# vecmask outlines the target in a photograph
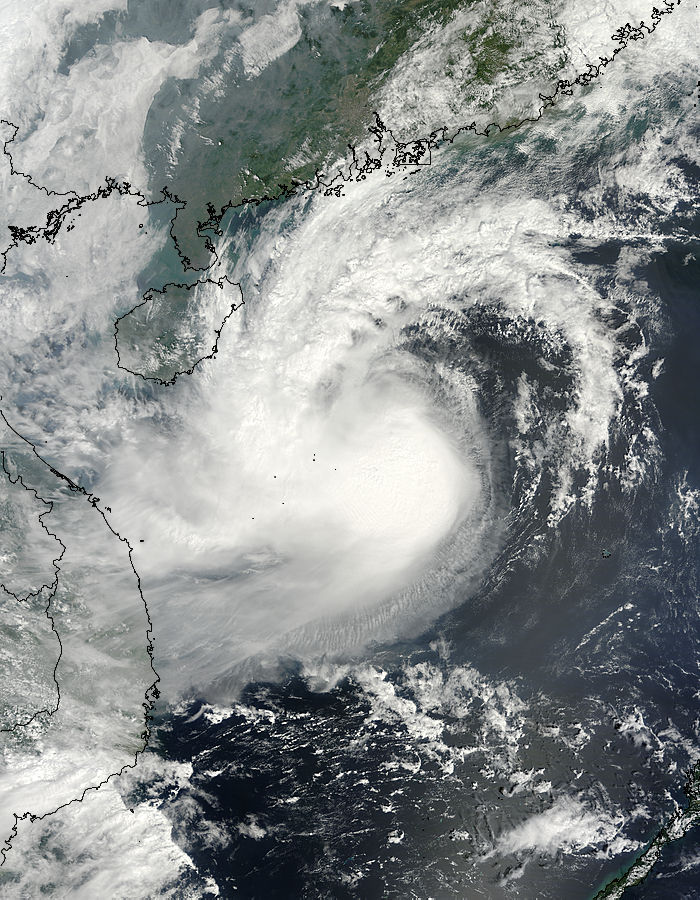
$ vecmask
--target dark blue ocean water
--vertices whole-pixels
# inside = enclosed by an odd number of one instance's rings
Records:
[[[536,565],[519,556],[520,534],[497,561],[478,593],[415,641],[377,649],[368,659],[410,711],[398,713],[377,702],[357,667],[329,690],[313,690],[293,665],[282,682],[249,684],[236,711],[216,722],[199,715],[201,701],[161,723],[159,752],[172,759],[194,763],[191,784],[169,806],[175,836],[203,873],[212,874],[225,896],[264,897],[588,897],[637,853],[612,846],[581,847],[569,854],[487,852],[507,829],[547,808],[557,790],[585,797],[597,814],[622,814],[618,834],[643,846],[684,796],[682,787],[689,760],[680,738],[697,745],[699,639],[697,530],[680,533],[670,520],[677,512],[679,483],[687,490],[700,487],[700,402],[696,386],[700,363],[700,245],[670,243],[635,272],[659,303],[648,332],[655,343],[650,363],[663,356],[663,368],[651,387],[662,456],[655,480],[632,499],[602,491],[591,513],[569,517]],[[544,771],[553,793],[518,792],[488,756],[502,757],[505,743],[497,741],[461,756],[448,773],[444,748],[430,754],[431,739],[415,732],[416,709],[445,724],[444,743],[451,751],[473,747],[488,700],[474,694],[466,712],[426,706],[416,692],[416,671],[440,672],[446,686],[451,673],[472,665],[490,684],[510,684],[524,704],[513,770]],[[657,872],[628,896],[658,898],[697,896],[697,866],[686,861],[699,846],[695,832],[666,851]],[[537,349],[502,342],[481,321],[469,340],[505,378],[522,370]],[[601,271],[616,264],[621,246],[609,243],[577,254]],[[647,729],[631,730],[623,717],[637,706]],[[442,659],[431,644],[439,637],[451,646],[450,660]],[[555,727],[567,742],[550,739]],[[633,610],[613,613],[631,601]]]
[[[692,188],[669,216],[644,194],[608,186],[596,206],[590,195],[618,153],[644,138],[646,129],[676,114],[678,103],[651,100],[621,135],[604,124],[572,154],[545,135],[514,134],[484,145],[453,148],[431,188],[449,191],[468,178],[485,191],[498,186],[549,199],[562,194],[584,228],[615,214],[631,233],[652,221],[657,240],[569,234],[558,248],[610,308],[602,317],[624,351],[641,356],[636,375],[650,392],[636,401],[630,388],[589,508],[579,504],[552,532],[544,528],[556,473],[545,465],[533,494],[515,459],[513,398],[524,373],[544,416],[530,449],[544,444],[549,420],[572,407],[578,383],[573,349],[541,323],[511,316],[497,303],[471,305],[458,321],[436,308],[431,332],[415,323],[401,335],[405,352],[427,364],[441,364],[472,379],[500,468],[501,503],[513,511],[506,539],[477,589],[423,634],[409,641],[374,647],[361,659],[349,660],[330,687],[311,682],[292,660],[277,681],[249,683],[238,702],[213,714],[202,697],[160,719],[155,752],[194,767],[188,786],[162,794],[175,838],[203,874],[213,876],[224,897],[269,898],[587,898],[638,855],[685,796],[682,788],[698,742],[699,590],[700,532],[693,506],[700,488],[700,297],[700,248],[696,204],[698,170],[690,160],[674,160]],[[665,852],[658,871],[629,897],[691,896],[695,868],[685,863],[694,846],[692,833]],[[247,252],[265,209],[230,212],[223,229],[241,235],[236,252]],[[623,490],[616,476],[631,453],[648,465],[648,477],[632,490]],[[200,159],[196,185],[200,201],[210,186],[222,191],[222,183]],[[166,280],[177,262],[170,249],[143,278]],[[150,128],[168,105],[169,86],[152,110]],[[626,304],[621,283],[644,300]],[[189,179],[189,159],[182,159],[181,170]]]

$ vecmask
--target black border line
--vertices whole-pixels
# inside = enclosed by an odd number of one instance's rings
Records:
[[[0,275],[5,273],[8,254],[21,243],[33,244],[41,238],[53,244],[67,218],[89,202],[107,198],[113,194],[137,197],[139,205],[147,208],[168,201],[176,205],[168,231],[184,271],[207,272],[220,261],[211,236],[222,237],[221,222],[229,210],[287,199],[300,194],[320,192],[325,196],[342,196],[345,184],[365,180],[368,174],[383,168],[388,178],[401,169],[416,167],[410,174],[432,164],[432,151],[454,142],[460,135],[468,133],[487,138],[514,131],[527,124],[536,123],[563,97],[572,95],[576,85],[588,85],[602,75],[604,71],[629,44],[643,39],[654,32],[664,16],[671,14],[683,0],[663,0],[663,8],[652,7],[650,26],[643,20],[636,26],[628,22],[617,29],[611,36],[614,46],[609,56],[600,56],[598,64],[589,63],[586,70],[569,79],[559,79],[551,95],[538,94],[541,104],[536,114],[504,126],[492,121],[481,130],[475,121],[458,127],[451,133],[447,125],[432,131],[430,135],[405,142],[398,141],[375,110],[374,122],[368,129],[376,146],[372,153],[362,150],[363,158],[358,157],[357,146],[349,143],[350,161],[326,182],[324,173],[317,169],[313,178],[305,181],[294,179],[288,184],[279,183],[278,192],[231,201],[217,209],[210,201],[207,205],[208,219],[197,222],[196,233],[203,241],[211,260],[207,266],[195,266],[182,248],[175,233],[178,214],[188,205],[165,186],[161,191],[161,199],[148,200],[144,191],[133,188],[130,182],[107,176],[103,184],[90,194],[78,195],[75,191],[57,192],[37,184],[29,175],[15,168],[9,145],[16,139],[20,127],[6,119],[0,119],[0,123],[13,129],[13,135],[3,143],[3,154],[9,157],[11,174],[25,178],[31,185],[51,196],[69,197],[61,207],[47,212],[44,226],[8,226],[12,241],[1,253]],[[148,301],[155,290],[150,288],[133,307],[116,319],[114,331],[117,367],[135,376],[167,386],[174,384],[179,375],[191,374],[202,361],[216,357],[221,332],[231,314],[245,302],[241,296],[241,304],[233,305],[216,331],[216,339],[211,352],[195,361],[191,368],[175,373],[172,379],[165,381],[122,366],[118,346],[118,326],[120,321]],[[201,283],[212,283],[221,286],[221,281],[205,280],[196,282],[165,285],[161,291],[172,285],[188,290]],[[384,158],[393,148],[393,157],[387,165]],[[69,222],[67,232],[76,227]]]
[[[116,319],[114,329],[114,344],[117,361],[117,367],[133,375],[138,376],[147,381],[153,381],[164,386],[172,386],[180,375],[191,375],[199,364],[206,360],[215,358],[218,352],[218,345],[221,334],[226,323],[233,313],[245,304],[240,284],[230,280],[226,275],[217,281],[208,278],[199,280],[191,284],[170,282],[165,284],[161,290],[150,289],[143,295],[143,299],[128,312]],[[209,353],[198,358],[189,369],[175,372],[170,380],[164,380],[155,376],[148,376],[122,365],[118,343],[119,337],[119,323],[131,315],[138,309],[150,302],[154,294],[165,294],[168,288],[181,288],[188,291],[206,283],[223,290],[225,284],[238,288],[241,298],[239,303],[233,303],[219,326],[215,331],[215,341]]]
[[[30,447],[37,459],[56,477],[66,483],[70,491],[83,496],[102,517],[110,532],[127,546],[130,565],[136,579],[137,589],[144,607],[147,622],[146,635],[146,648],[154,680],[146,689],[142,706],[144,713],[144,726],[140,735],[143,745],[139,750],[135,751],[133,763],[126,763],[118,770],[109,774],[97,784],[90,785],[84,789],[80,795],[43,814],[35,814],[28,811],[21,814],[13,813],[15,821],[8,838],[4,839],[4,847],[0,847],[0,867],[4,864],[18,830],[19,823],[25,819],[31,822],[40,821],[77,802],[82,802],[90,791],[96,791],[111,780],[137,766],[139,756],[145,752],[150,741],[153,710],[160,693],[158,686],[161,680],[154,663],[153,625],[149,609],[142,590],[141,580],[133,560],[133,548],[129,541],[113,528],[103,510],[97,505],[100,499],[62,473],[45,460],[38,452],[35,445],[11,426],[1,408],[0,416],[9,430]],[[57,564],[57,581],[60,573],[60,568]],[[50,715],[58,711],[58,706]]]
[[[45,707],[36,711],[26,720],[0,728],[0,733],[14,732],[21,727],[27,727],[41,715],[51,716],[59,709],[61,698],[60,686],[57,676],[58,669],[63,653],[63,645],[53,617],[50,611],[52,603],[59,586],[60,563],[68,548],[55,533],[49,530],[43,519],[51,514],[54,506],[53,501],[47,501],[38,494],[37,490],[28,486],[20,474],[13,476],[7,467],[7,455],[5,450],[0,450],[0,464],[11,485],[19,484],[27,491],[34,495],[35,499],[47,506],[46,510],[38,515],[39,522],[46,533],[60,545],[61,549],[60,555],[52,560],[55,573],[53,583],[43,585],[35,591],[29,592],[22,596],[8,589],[4,584],[0,582],[0,588],[7,596],[12,598],[19,603],[25,603],[32,598],[38,598],[44,590],[48,590],[45,614],[50,623],[59,645],[59,650],[52,674],[55,685],[57,698],[54,708]]]
[[[95,191],[85,195],[79,195],[73,192],[57,195],[70,197],[62,206],[49,211],[46,215],[46,223],[42,226],[22,226],[8,225],[12,241],[0,254],[2,261],[0,268],[0,275],[5,273],[8,254],[22,243],[30,245],[42,239],[53,245],[68,216],[79,211],[86,203],[108,198],[115,193],[121,196],[130,196],[139,198],[139,206],[148,207],[167,201],[173,202],[178,208],[174,216],[185,203],[169,191],[167,187],[161,191],[161,199],[148,201],[144,192],[132,187],[129,181],[120,182],[115,178],[107,176],[103,185],[99,186]],[[4,144],[4,152],[10,159],[11,169],[14,173],[11,154],[6,148],[9,141]],[[15,172],[28,180],[31,185],[36,187],[35,183],[28,176]],[[0,119],[0,124],[12,125],[7,119]],[[65,230],[70,231],[76,226],[69,224]]]
[[[205,239],[205,246],[214,255],[214,261],[203,267],[191,266],[191,260],[183,252],[173,231],[178,212],[173,216],[169,233],[185,270],[206,271],[219,261],[210,238],[205,232],[212,231],[218,238],[221,234],[220,225],[225,213],[232,209],[290,198],[304,192],[321,192],[326,196],[342,196],[343,185],[355,181],[362,181],[372,172],[385,167],[387,177],[394,175],[398,169],[414,166],[430,166],[432,151],[453,143],[460,135],[468,133],[487,138],[520,129],[523,125],[536,123],[563,97],[573,95],[575,86],[586,86],[602,75],[604,71],[629,44],[643,39],[654,32],[664,16],[670,14],[681,4],[682,0],[663,0],[664,8],[652,7],[650,26],[643,20],[636,26],[628,22],[618,28],[611,36],[614,45],[610,56],[600,56],[598,64],[589,63],[586,70],[569,79],[559,79],[551,95],[538,94],[541,104],[536,114],[503,126],[493,121],[480,130],[475,120],[467,125],[457,126],[452,133],[447,125],[432,131],[428,137],[420,137],[404,142],[399,141],[381,119],[378,112],[374,112],[374,124],[368,128],[377,146],[378,157],[372,156],[365,150],[363,160],[358,158],[356,145],[349,144],[351,159],[345,172],[341,169],[326,183],[324,173],[317,169],[313,178],[305,181],[292,178],[290,184],[279,183],[277,192],[228,202],[217,211],[213,204],[207,203],[208,219],[197,224],[197,234]],[[393,159],[387,166],[383,159],[392,144],[394,148]]]
[[[477,136],[490,137],[519,129],[525,124],[538,122],[563,96],[572,96],[574,85],[588,85],[602,74],[631,41],[641,40],[655,31],[664,15],[671,14],[683,0],[663,0],[663,8],[652,7],[650,27],[643,20],[636,26],[627,23],[616,30],[610,38],[616,45],[609,56],[599,56],[599,64],[588,64],[587,70],[570,79],[559,79],[551,95],[538,94],[542,104],[535,115],[504,126],[491,122],[481,131],[475,121],[450,132],[447,125],[432,131],[429,136],[406,142],[397,141],[375,110],[375,123],[369,129],[377,146],[378,158],[364,151],[364,160],[358,159],[356,146],[348,144],[352,157],[345,173],[341,170],[326,183],[324,173],[317,169],[313,179],[302,181],[292,179],[290,185],[280,184],[278,193],[231,201],[217,210],[212,203],[207,204],[208,219],[198,223],[196,230],[214,259],[206,267],[195,267],[183,252],[173,231],[178,213],[187,204],[164,187],[161,200],[147,200],[145,193],[111,177],[93,192],[82,196],[73,191],[57,192],[38,184],[27,174],[16,169],[8,145],[14,142],[20,127],[2,117],[0,123],[14,129],[12,136],[3,143],[3,154],[9,157],[11,174],[21,177],[48,196],[60,196],[69,198],[61,208],[48,212],[45,226],[18,227],[9,225],[12,242],[2,253],[1,275],[5,272],[8,254],[21,242],[31,244],[42,238],[53,244],[68,216],[90,201],[107,198],[113,193],[138,197],[140,205],[147,207],[169,200],[178,206],[171,220],[169,233],[185,271],[209,271],[219,260],[208,231],[220,238],[222,218],[230,209],[288,198],[306,192],[322,192],[324,196],[341,196],[345,183],[363,180],[372,172],[385,167],[384,157],[388,149],[386,134],[395,148],[392,162],[385,169],[386,176],[391,177],[400,168],[431,165],[431,152],[453,142],[462,134],[471,132]],[[12,427],[0,408],[0,415],[9,429],[30,447],[37,458],[58,478],[66,482],[71,491],[82,494],[101,515],[110,531],[129,548],[129,559],[147,617],[147,651],[155,678],[144,694],[144,729],[141,735],[143,747],[135,753],[133,763],[126,764],[95,785],[87,786],[80,795],[44,814],[14,813],[15,823],[1,853],[3,866],[21,820],[39,821],[76,802],[82,802],[89,791],[96,790],[128,769],[135,768],[150,739],[152,712],[160,693],[158,687],[160,678],[154,666],[153,624],[133,559],[133,546],[112,527],[104,512],[97,505],[99,499],[52,466],[40,456],[35,446]],[[240,304],[231,308],[216,333],[216,340],[211,355],[197,361],[190,370],[176,374],[172,381],[165,382],[135,373],[146,380],[154,380],[166,385],[173,384],[179,374],[191,374],[202,360],[216,355],[221,329]],[[146,291],[137,305],[115,321],[115,349],[120,367],[117,342],[118,322],[148,300],[151,291]],[[178,285],[188,289],[200,282]]]
[[[654,32],[663,18],[681,5],[682,0],[663,0],[663,8],[652,7],[650,26],[643,20],[636,26],[628,22],[618,28],[610,37],[615,45],[609,56],[600,56],[598,64],[589,63],[586,70],[569,79],[558,79],[551,95],[538,94],[541,104],[536,114],[503,126],[493,121],[480,129],[476,121],[457,127],[451,132],[447,125],[432,131],[430,135],[401,143],[374,111],[374,124],[367,129],[374,137],[377,157],[364,150],[364,159],[359,158],[356,145],[349,144],[350,162],[327,181],[323,172],[316,170],[314,177],[304,181],[292,178],[289,184],[279,183],[277,192],[230,201],[218,209],[211,203],[207,204],[208,219],[198,222],[196,230],[213,259],[207,266],[193,266],[181,247],[174,232],[178,212],[188,204],[165,187],[161,190],[161,200],[147,200],[145,193],[132,187],[131,183],[110,177],[92,193],[80,195],[73,191],[57,192],[37,184],[30,176],[16,169],[8,146],[16,139],[19,127],[3,117],[0,122],[14,129],[12,137],[4,142],[3,153],[10,158],[11,173],[24,178],[33,186],[49,195],[70,197],[62,206],[48,213],[45,226],[9,226],[12,242],[1,254],[3,259],[0,274],[5,273],[8,253],[21,242],[32,244],[41,238],[53,243],[68,216],[78,210],[87,202],[106,198],[115,192],[139,198],[140,205],[147,207],[169,200],[178,206],[171,220],[169,234],[185,271],[208,272],[219,260],[209,232],[221,237],[220,225],[225,214],[232,209],[290,198],[301,193],[318,191],[327,196],[341,196],[344,184],[363,180],[372,172],[385,167],[387,177],[394,175],[397,170],[413,166],[430,166],[432,150],[453,143],[462,134],[470,133],[487,138],[516,130],[527,124],[536,123],[563,97],[572,95],[575,86],[586,86],[602,75],[604,71],[629,44],[643,39]],[[393,160],[387,165],[383,159],[393,145]]]
[[[48,196],[77,196],[76,192],[72,190],[62,192],[52,190],[34,181],[30,175],[19,170],[15,169],[13,159],[11,154],[7,147],[15,140],[20,129],[17,125],[4,118],[0,118],[0,124],[6,125],[13,130],[12,136],[3,142],[3,154],[9,158],[10,162],[10,174],[24,178],[30,184],[38,190],[43,192]]]

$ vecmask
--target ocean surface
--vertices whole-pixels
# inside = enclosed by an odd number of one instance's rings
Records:
[[[29,12],[13,0],[0,15],[4,265],[1,277],[0,647],[3,768],[0,772],[1,897],[156,898],[690,898],[700,894],[699,753],[700,313],[698,14],[694,4],[613,3],[585,9],[567,2],[259,2],[44,3]]]

